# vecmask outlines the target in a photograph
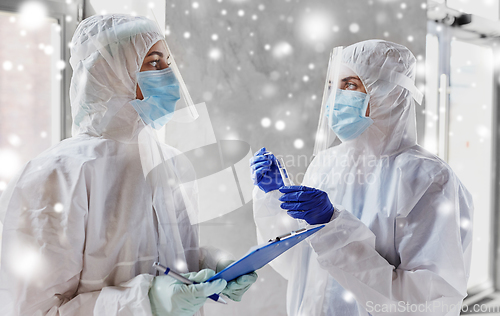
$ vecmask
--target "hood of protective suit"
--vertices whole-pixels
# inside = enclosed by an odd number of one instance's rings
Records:
[[[130,141],[135,139],[138,132],[143,126],[140,121],[139,115],[129,103],[136,98],[137,79],[136,74],[140,69],[147,52],[157,42],[163,39],[160,31],[154,22],[143,17],[135,17],[124,15],[107,15],[105,16],[93,16],[81,22],[74,34],[71,44],[71,54],[70,63],[73,69],[73,76],[71,81],[70,96],[73,122],[71,135],[75,136],[83,133],[93,136],[102,136],[123,141]]]
[[[370,112],[369,116],[374,122],[364,133],[354,140],[341,144],[340,148],[366,154],[379,155],[391,155],[399,152],[416,144],[415,102],[413,94],[417,92],[414,87],[416,60],[408,48],[401,45],[381,40],[368,40],[343,48],[342,63],[354,71],[360,78],[370,96]]]

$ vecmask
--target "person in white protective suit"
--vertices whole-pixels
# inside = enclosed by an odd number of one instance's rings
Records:
[[[254,192],[254,215],[259,240],[264,241],[307,224],[325,224],[324,228],[310,238],[309,243],[301,243],[272,262],[273,268],[288,280],[287,311],[289,316],[318,315],[459,315],[462,301],[466,295],[471,256],[473,202],[471,196],[448,165],[416,143],[415,99],[419,101],[421,96],[414,85],[416,60],[407,47],[381,40],[369,40],[346,47],[332,61],[329,71],[331,88],[321,111],[320,125],[328,126],[328,131],[319,129],[317,143],[318,152],[305,174],[302,186],[281,187],[283,183],[279,176],[275,176],[276,164],[273,156],[263,148],[250,160],[255,186]],[[342,143],[328,148],[333,130]],[[339,68],[336,75],[332,68]]]
[[[27,163],[1,196],[0,213],[3,229],[0,281],[0,315],[13,315],[200,315],[207,296],[220,292],[237,301],[256,278],[254,274],[243,276],[227,284],[222,280],[193,285],[184,285],[167,276],[151,275],[153,262],[158,261],[183,273],[192,280],[202,283],[225,265],[216,251],[199,247],[198,227],[191,224],[189,212],[196,212],[196,186],[180,188],[180,178],[193,169],[181,168],[182,161],[175,159],[176,153],[174,149],[149,138],[152,123],[155,128],[166,123],[170,109],[162,107],[164,100],[175,108],[175,103],[179,98],[178,82],[169,67],[167,46],[156,24],[146,18],[121,15],[91,16],[80,23],[73,37],[70,62],[73,69],[70,94],[73,120],[72,137],[61,142]],[[149,153],[159,149],[164,158],[172,157],[145,178],[143,171]],[[167,88],[150,83],[164,99],[150,94],[151,86],[138,84],[138,73],[144,78],[154,78],[171,83]],[[144,110],[149,105],[154,110],[138,113],[131,102]],[[160,101],[148,104],[151,99]]]

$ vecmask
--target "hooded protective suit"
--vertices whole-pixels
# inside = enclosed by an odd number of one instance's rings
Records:
[[[205,267],[215,268],[214,258],[205,256],[206,252],[198,248],[198,227],[191,225],[186,210],[186,196],[196,199],[196,192],[181,192],[176,181],[170,181],[168,186],[152,187],[143,174],[138,143],[138,134],[145,126],[129,102],[136,98],[137,75],[148,49],[163,38],[155,24],[145,18],[117,15],[89,17],[80,24],[73,37],[70,61],[74,71],[70,91],[73,120],[73,137],[65,140],[30,161],[2,194],[0,202],[0,218],[4,224],[0,279],[0,315],[151,315],[148,292],[153,276],[148,274],[154,261],[159,261],[182,272],[195,271]],[[174,158],[164,169],[166,176],[176,180],[178,171]],[[174,148],[162,147],[166,156],[174,156]]]
[[[406,47],[385,41],[371,40],[352,45],[344,49],[342,62],[359,76],[370,96],[370,117],[374,123],[357,138],[321,152],[309,166],[302,184],[325,191],[336,210],[330,222],[310,239],[310,244],[302,243],[270,263],[288,281],[287,310],[289,316],[308,315],[459,315],[462,299],[466,296],[467,284],[470,269],[473,207],[471,196],[447,164],[416,144],[416,128],[414,101],[409,91],[398,84],[401,80],[414,82],[416,60]],[[281,195],[277,190],[266,194],[256,187],[254,191],[254,213],[258,238],[262,242],[282,233],[295,229],[302,224],[288,216],[278,200]]]

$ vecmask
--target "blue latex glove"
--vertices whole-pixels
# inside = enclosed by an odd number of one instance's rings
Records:
[[[250,160],[250,165],[252,173],[252,178],[254,185],[257,185],[260,189],[266,193],[278,189],[284,185],[277,165],[273,154],[267,155],[263,155],[268,152],[263,148],[259,149]]]
[[[331,219],[334,211],[334,208],[330,201],[326,192],[317,189],[304,186],[285,186],[280,188],[280,192],[285,194],[278,199],[283,202],[280,207],[288,211],[287,214],[294,218],[305,220],[307,223],[312,225],[328,223]]]
[[[220,293],[226,286],[227,282],[222,279],[215,280],[207,283],[201,283],[215,275],[215,271],[209,269],[205,269],[198,272],[193,272],[181,275],[200,284],[186,285],[167,275],[158,276],[154,278],[152,286],[149,291],[149,296],[152,312],[154,316],[192,316],[201,308],[209,296],[216,293]]]
[[[237,302],[241,301],[243,294],[249,289],[252,284],[256,282],[258,275],[254,272],[253,272],[240,276],[237,278],[228,282],[225,288],[221,293],[223,294],[232,300]],[[235,261],[231,260],[227,260],[217,264],[217,272],[221,271]]]

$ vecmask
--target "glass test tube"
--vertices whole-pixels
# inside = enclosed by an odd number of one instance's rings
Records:
[[[293,184],[293,183],[289,177],[289,175],[286,169],[286,166],[284,162],[283,158],[276,158],[276,160],[282,179],[285,186],[292,186]]]

